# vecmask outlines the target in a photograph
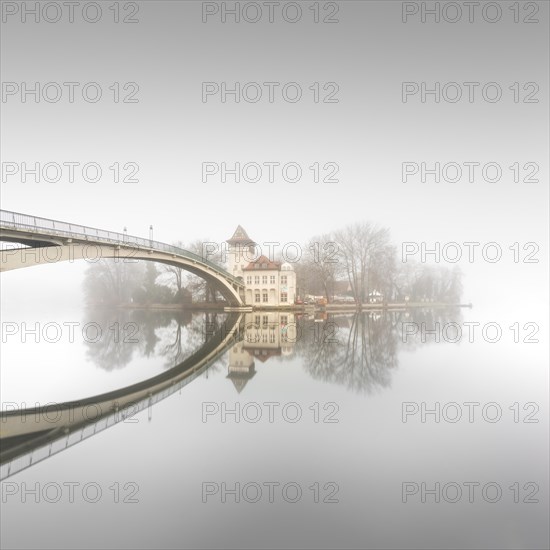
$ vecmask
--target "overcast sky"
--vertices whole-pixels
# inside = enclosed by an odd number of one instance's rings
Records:
[[[419,345],[412,353],[393,346],[392,331],[375,336],[376,317],[354,325],[369,331],[360,351],[348,351],[352,376],[382,377],[384,384],[367,396],[354,392],[342,374],[349,364],[327,361],[327,378],[318,375],[324,352],[256,363],[257,373],[240,398],[227,376],[228,357],[188,389],[154,406],[133,425],[115,427],[26,471],[16,479],[101,481],[106,498],[114,480],[138,480],[143,506],[64,506],[7,506],[2,533],[9,547],[147,546],[166,547],[400,547],[543,547],[547,537],[548,377],[549,51],[549,2],[480,2],[471,22],[463,2],[360,1],[276,3],[271,24],[265,2],[239,2],[248,9],[238,24],[230,14],[224,24],[221,9],[236,2],[102,0],[77,4],[71,24],[65,2],[41,2],[40,22],[20,10],[32,2],[2,2],[0,73],[1,209],[148,237],[151,224],[157,241],[228,240],[239,223],[256,242],[301,242],[352,223],[369,221],[389,228],[400,253],[402,243],[480,243],[470,264],[463,246],[464,300],[475,307],[460,311],[456,321],[500,324],[503,340]],[[147,347],[147,357],[134,357],[123,370],[97,369],[85,344],[21,343],[16,336],[8,341],[2,375],[3,401],[65,398],[120,386],[157,372],[165,363]],[[95,313],[82,310],[84,262],[15,270],[1,274],[1,321],[23,327],[86,320]],[[342,507],[280,503],[254,507],[203,506],[198,484],[206,480],[282,480],[334,480],[342,484]],[[201,401],[230,403],[239,398],[261,402],[341,403],[341,424],[201,422]],[[504,491],[500,504],[465,502],[456,505],[402,507],[399,484],[404,480],[501,480]],[[501,403],[508,421],[403,424],[400,407],[412,398],[427,403]],[[260,181],[222,181],[219,168],[237,163],[264,165]],[[525,492],[534,480],[540,487],[540,506],[514,504],[510,490],[518,481]],[[511,403],[541,406],[537,421],[511,422]],[[537,323],[539,344],[512,341],[514,323],[525,339],[528,323]],[[437,162],[448,166],[438,183],[430,173],[424,183],[415,167],[432,169]],[[280,167],[291,162],[303,170],[300,181],[284,181]],[[488,242],[502,249],[502,260],[492,264],[479,253]],[[22,162],[32,169],[37,162],[51,170],[22,182]],[[76,168],[72,183],[67,165],[57,182],[51,168],[66,163]],[[240,85],[240,102],[217,91]],[[445,10],[423,22],[423,5]],[[38,99],[21,92],[38,84]],[[468,166],[477,166],[473,181],[469,181]],[[315,182],[313,167],[327,180]],[[440,97],[423,93],[439,87]],[[94,183],[93,165],[102,170]],[[203,178],[204,162],[212,173]],[[266,166],[275,169],[272,183]],[[245,175],[254,179],[254,165]]]
[[[86,23],[77,9],[72,25],[65,11],[59,23],[21,23],[22,13],[7,16],[2,28],[1,75],[7,94],[2,98],[1,151],[3,164],[78,162],[72,184],[66,167],[59,182],[21,180],[21,173],[6,176],[1,190],[2,208],[105,228],[146,236],[152,223],[155,239],[167,242],[205,238],[220,241],[230,237],[238,223],[257,241],[301,242],[315,234],[336,229],[354,221],[372,221],[390,227],[396,242],[498,242],[505,251],[513,243],[537,242],[541,265],[514,265],[510,253],[497,265],[489,265],[481,258],[460,264],[469,276],[466,299],[480,299],[492,281],[505,288],[519,288],[533,299],[546,291],[548,228],[548,4],[539,2],[538,24],[515,24],[513,11],[504,8],[500,21],[490,24],[480,14],[469,24],[465,13],[458,23],[422,23],[418,13],[403,23],[401,2],[340,2],[335,24],[313,23],[314,13],[304,5],[301,20],[288,24],[277,11],[272,25],[266,11],[259,23],[222,23],[220,12],[202,21],[202,2],[140,2],[138,14],[121,13],[140,22],[116,24],[106,2],[98,23]],[[236,183],[230,174],[224,184],[218,172],[203,182],[203,163],[298,163],[303,172],[300,182],[285,182],[277,166],[272,184],[265,165],[261,181]],[[455,103],[412,94],[402,101],[403,81],[419,84],[478,82],[473,102],[467,100],[468,88],[461,84],[463,98]],[[402,182],[402,163],[460,163],[464,171],[461,181],[435,183],[431,175],[424,184],[416,174]],[[202,98],[203,82],[239,84],[258,83],[264,95],[255,103],[229,95],[224,104],[219,93]],[[496,163],[503,169],[500,182],[485,182],[477,167],[475,182],[469,182],[463,162]],[[35,100],[31,93],[22,103],[21,88],[57,82],[63,92],[59,101]],[[510,165],[536,162],[538,183],[514,183]],[[337,163],[336,181],[314,183],[311,167],[317,161],[321,168],[327,163]],[[98,183],[84,181],[80,166],[95,161],[103,173]],[[283,98],[282,89],[289,81],[299,83],[303,96],[296,104]],[[503,98],[493,103],[483,100],[482,89],[488,81],[499,84]],[[95,103],[83,100],[82,89],[90,82],[99,84],[103,96]],[[121,179],[137,165],[134,183],[114,183],[113,163],[119,162]],[[265,82],[274,82],[274,101],[270,104]],[[73,103],[64,82],[75,82]],[[539,103],[523,103],[532,91]],[[513,83],[517,82],[520,101],[515,104]],[[259,86],[251,85],[246,90],[252,99]],[[457,89],[451,86],[444,92],[452,99]],[[321,101],[313,101],[317,82]],[[97,86],[85,89],[93,98]],[[320,17],[331,17],[327,7]],[[526,277],[537,284],[523,285]],[[286,88],[291,98],[296,88]],[[55,85],[47,91],[55,97]]]

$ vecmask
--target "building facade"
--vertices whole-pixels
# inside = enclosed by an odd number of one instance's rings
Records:
[[[245,314],[245,326],[243,340],[235,344],[228,354],[229,360],[227,378],[231,380],[239,394],[247,384],[256,374],[255,363],[256,359],[264,363],[271,358],[289,356],[293,354],[298,335],[295,315],[290,312],[266,311],[262,312]]]
[[[256,252],[256,243],[249,238],[245,230],[239,225],[231,238],[226,241],[228,245],[228,271],[236,277],[241,277],[245,285],[245,304],[260,307],[274,307],[294,305],[296,298],[296,276],[293,266],[286,262],[278,262],[270,259],[263,255],[258,256]]]

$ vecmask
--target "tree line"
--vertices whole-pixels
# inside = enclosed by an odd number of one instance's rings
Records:
[[[397,248],[391,241],[389,229],[368,223],[355,223],[337,231],[313,237],[304,247],[304,255],[296,267],[299,288],[304,290],[306,294],[324,295],[330,303],[337,295],[348,294],[358,303],[367,303],[373,295],[378,296],[385,302],[422,302],[459,303],[462,295],[462,273],[458,267],[451,269],[444,266],[434,265],[408,260],[405,264],[398,259]]]
[[[297,277],[298,296],[323,295],[329,303],[343,296],[351,298],[357,303],[368,303],[375,295],[377,300],[385,302],[434,302],[452,304],[460,303],[463,288],[461,271],[457,266],[452,269],[442,266],[411,261],[404,263],[398,258],[397,247],[392,243],[389,229],[365,222],[348,225],[340,230],[312,237],[302,248],[302,254],[299,260],[293,264]],[[90,265],[85,276],[84,287],[88,303],[108,305],[135,304],[145,305],[158,304],[184,304],[192,301],[210,303],[222,301],[221,295],[212,284],[178,267],[150,262],[104,259]],[[177,242],[173,244],[200,255],[204,254],[204,243],[209,241],[196,240],[189,243]],[[221,254],[207,258],[223,266]]]

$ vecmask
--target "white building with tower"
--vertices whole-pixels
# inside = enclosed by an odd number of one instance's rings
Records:
[[[231,238],[226,241],[228,245],[228,271],[236,277],[241,277],[245,285],[245,304],[262,307],[293,306],[296,299],[296,274],[292,265],[287,262],[278,262],[268,258],[262,254],[258,255],[256,248],[257,244],[249,237],[244,229],[239,225]]]

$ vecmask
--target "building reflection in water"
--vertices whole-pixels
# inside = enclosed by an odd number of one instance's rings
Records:
[[[369,393],[377,388],[391,387],[392,373],[399,365],[399,354],[404,351],[413,351],[422,346],[434,344],[433,338],[423,341],[420,333],[403,339],[403,324],[413,323],[431,328],[461,321],[462,313],[458,308],[427,308],[396,311],[374,310],[354,313],[332,314],[321,312],[314,314],[296,314],[289,312],[255,312],[246,314],[239,337],[228,355],[227,378],[232,381],[238,393],[242,392],[248,382],[257,374],[255,360],[265,362],[272,358],[283,360],[290,356],[296,356],[304,369],[311,377],[327,383],[345,386],[350,390],[360,393]]]
[[[426,309],[398,311],[373,311],[339,315],[333,314],[301,315],[290,312],[266,311],[229,315],[205,312],[190,316],[167,313],[132,312],[128,318],[137,324],[144,337],[133,344],[134,350],[144,355],[155,353],[178,364],[150,378],[123,388],[77,401],[53,405],[59,414],[55,424],[42,415],[44,407],[2,413],[0,478],[8,477],[123,420],[125,411],[131,416],[176,392],[199,376],[227,365],[227,376],[239,394],[257,373],[255,362],[280,361],[292,358],[313,378],[360,393],[391,386],[392,374],[399,364],[400,351],[412,351],[433,341],[427,341],[419,334],[403,339],[403,324],[412,322],[426,326],[429,331],[437,324],[461,322],[461,311],[456,309]],[[97,343],[99,352],[93,355],[100,367],[109,370],[128,364],[133,353],[121,354],[115,350],[117,346],[126,349],[129,343],[111,335],[103,341]],[[91,419],[86,415],[90,405],[99,410],[98,416]],[[40,422],[25,421],[38,416]]]
[[[234,345],[229,352],[228,374],[227,378],[231,380],[238,393],[242,392],[248,381],[256,375],[255,365],[255,359],[264,362],[273,357],[287,356],[293,353],[296,342],[297,328],[295,315],[290,312],[281,313],[273,311],[263,312],[246,313],[244,320],[244,326],[242,340]]]
[[[294,355],[310,376],[325,382],[345,386],[353,391],[368,393],[376,387],[387,387],[391,385],[392,371],[398,367],[400,353],[433,344],[433,337],[423,341],[421,331],[403,338],[404,323],[425,326],[427,331],[447,323],[461,323],[462,311],[456,308],[431,308],[427,307],[392,311],[376,310],[341,314],[322,312],[312,314],[296,313],[289,311],[256,311],[244,314],[238,327],[234,329],[234,344],[226,356],[210,367],[210,374],[227,369],[227,376],[239,394],[257,373],[257,360],[265,364],[269,359],[282,360]],[[99,341],[87,344],[87,356],[98,366],[108,371],[128,366],[136,356],[150,357],[155,355],[163,360],[165,369],[173,368],[206,343],[210,334],[220,329],[227,321],[227,314],[212,312],[137,311],[95,312],[92,318],[101,322],[102,326],[109,327],[117,323],[120,327],[131,326],[138,337],[134,340],[125,337],[124,333],[117,339],[112,330],[105,330]]]

